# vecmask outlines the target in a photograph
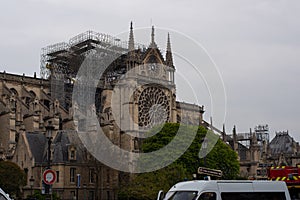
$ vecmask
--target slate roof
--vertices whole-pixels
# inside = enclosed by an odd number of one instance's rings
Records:
[[[52,141],[51,147],[52,155],[52,159],[51,163],[63,163],[74,162],[81,163],[86,161],[87,153],[86,149],[79,138],[76,131],[59,131],[56,136]],[[35,159],[35,163],[47,163],[47,158],[48,140],[44,134],[45,133],[25,133],[32,153]],[[68,149],[70,145],[76,148],[76,160],[69,160],[69,151]]]
[[[53,142],[54,147],[53,150],[53,158],[52,162],[55,163],[62,163],[69,162],[68,157],[68,149],[70,145],[75,147],[76,149],[76,161],[80,163],[85,162],[86,160],[86,149],[79,138],[76,131],[62,131],[57,134],[57,135]]]
[[[35,162],[38,163],[42,163],[43,161],[44,147],[45,149],[46,143],[46,138],[44,134],[40,133],[26,133],[26,135],[29,145],[31,151],[35,159]]]
[[[293,154],[293,146],[295,145],[295,141],[294,140],[288,133],[289,132],[280,132],[275,134],[277,135],[271,140],[269,147],[270,145],[271,154],[273,155],[277,155],[282,153],[287,154]]]

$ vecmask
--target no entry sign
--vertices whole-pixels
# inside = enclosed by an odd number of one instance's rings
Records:
[[[56,178],[56,174],[55,171],[51,170],[52,169],[48,169],[44,171],[43,174],[43,180],[45,184],[51,185],[55,182]]]

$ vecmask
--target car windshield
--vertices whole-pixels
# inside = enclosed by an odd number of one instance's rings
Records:
[[[195,200],[197,196],[197,191],[171,191],[167,193],[165,199],[168,200]]]

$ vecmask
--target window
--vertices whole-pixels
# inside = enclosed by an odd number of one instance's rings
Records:
[[[169,200],[195,200],[197,196],[197,191],[178,191],[174,192],[169,192],[167,193],[165,198]]]
[[[70,157],[70,159],[73,159],[71,160],[75,159],[75,150],[71,150]]]
[[[1,194],[0,195],[0,200],[7,200],[7,198]]]
[[[255,200],[259,199],[268,200],[286,200],[285,193],[283,192],[222,192],[221,194],[222,200]]]
[[[69,146],[68,151],[68,157],[70,161],[75,160],[76,160],[76,147],[72,146]]]
[[[90,183],[94,183],[95,181],[94,177],[95,171],[93,168],[89,170],[89,181]]]
[[[216,193],[212,192],[205,192],[201,194],[199,198],[199,200],[216,200]]]
[[[58,184],[59,180],[59,171],[56,171],[56,181]]]
[[[75,180],[76,168],[70,168],[70,181],[71,183],[75,183]]]

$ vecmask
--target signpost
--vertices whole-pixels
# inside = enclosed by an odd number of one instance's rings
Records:
[[[221,170],[212,169],[203,167],[199,167],[198,170],[198,174],[202,174],[210,176],[221,177],[222,177],[223,174]]]
[[[81,182],[81,175],[79,174],[77,174],[77,181],[76,194],[76,200],[80,199],[79,198],[79,192],[78,194]]]
[[[55,171],[51,170],[52,169],[48,169],[44,171],[43,174],[43,179],[44,183],[48,185],[52,185],[56,180],[56,175]]]

